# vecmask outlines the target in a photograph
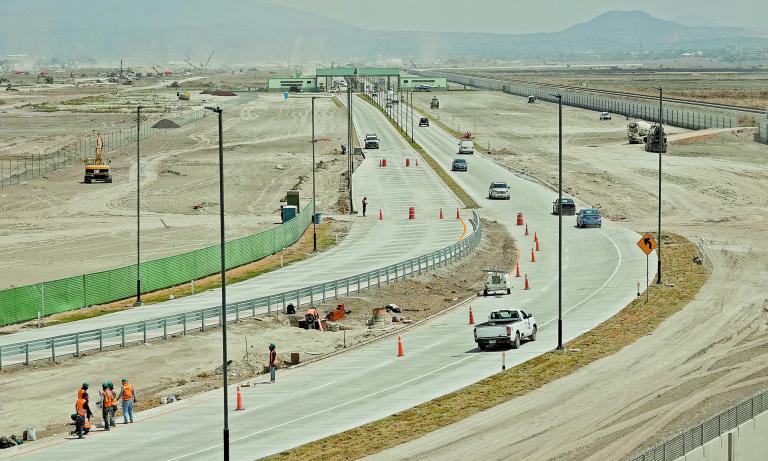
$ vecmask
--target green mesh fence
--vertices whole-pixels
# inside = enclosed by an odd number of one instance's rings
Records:
[[[0,291],[0,325],[15,323],[37,318],[38,313],[45,316],[89,306],[116,301],[134,296],[136,288],[136,264],[114,269],[9,289]],[[220,269],[220,245],[213,245],[208,247],[177,255],[141,263],[142,292],[150,292],[182,284],[217,273]],[[281,225],[259,233],[226,242],[226,262],[229,269],[255,261],[278,252],[297,241],[311,223],[312,207],[311,201],[297,217]]]

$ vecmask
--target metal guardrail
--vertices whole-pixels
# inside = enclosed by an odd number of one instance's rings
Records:
[[[158,338],[166,339],[170,335],[179,334],[184,335],[193,330],[203,330],[222,324],[221,307],[217,306],[194,311],[120,325],[0,346],[0,370],[3,366],[23,364],[28,365],[31,361],[48,359],[55,361],[57,356],[72,354],[77,357],[85,352],[117,346],[122,347],[133,342],[144,342]],[[226,322],[238,321],[242,318],[266,316],[285,311],[289,303],[299,306],[324,301],[397,281],[409,276],[416,276],[425,271],[447,265],[471,253],[480,241],[482,231],[478,214],[474,210],[471,220],[473,231],[469,236],[445,248],[395,264],[356,275],[294,290],[233,303],[227,305]]]
[[[687,453],[728,432],[758,415],[768,410],[768,390],[765,390],[747,399],[742,401],[719,414],[668,439],[652,448],[632,456],[628,461],[671,461],[681,457]]]

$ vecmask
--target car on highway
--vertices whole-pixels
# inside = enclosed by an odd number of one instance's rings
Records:
[[[595,208],[587,208],[579,210],[577,217],[577,223],[576,225],[578,228],[595,227],[601,228],[601,215],[599,210]]]
[[[510,200],[510,193],[509,188],[506,182],[492,182],[489,188],[488,195],[488,199],[501,199]]]
[[[556,215],[560,214],[560,210],[562,209],[562,215],[576,215],[576,206],[573,199],[567,198],[563,198],[561,204],[558,204],[558,200],[556,199],[553,201],[552,214]]]
[[[474,142],[470,139],[461,139],[458,143],[458,154],[468,154],[470,155],[474,153]]]
[[[454,171],[464,171],[464,172],[468,171],[468,165],[466,160],[462,158],[458,158],[454,160],[453,159],[451,170]]]
[[[533,315],[517,309],[499,309],[491,312],[487,322],[477,325],[474,329],[474,339],[480,350],[485,350],[488,346],[505,345],[509,346],[513,349],[519,348],[522,340],[527,338],[531,341],[535,341],[537,336],[537,326],[535,318]]]
[[[424,117],[421,117],[419,121],[419,127],[429,127],[429,122],[428,118]]]
[[[612,118],[610,113],[606,112],[601,112],[599,119],[602,121],[603,120],[611,120]]]
[[[376,134],[367,134],[365,138],[364,145],[365,149],[379,149],[379,140]]]
[[[424,91],[428,92],[431,90],[431,86],[427,85],[418,85],[413,88],[417,91]]]

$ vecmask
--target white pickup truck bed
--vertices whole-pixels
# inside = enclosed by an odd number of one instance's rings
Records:
[[[532,341],[536,340],[537,330],[536,320],[532,315],[516,309],[502,309],[491,312],[487,322],[477,325],[474,329],[474,335],[475,341],[481,350],[485,350],[488,346],[501,345],[507,345],[515,349],[519,347],[522,340],[527,338]]]

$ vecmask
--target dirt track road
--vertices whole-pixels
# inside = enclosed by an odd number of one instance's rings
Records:
[[[595,363],[566,378],[422,438],[381,454],[377,459],[498,459],[511,452],[533,459],[618,460],[695,423],[768,385],[768,303],[765,285],[768,275],[768,146],[750,142],[751,134],[721,134],[697,144],[672,145],[664,158],[663,227],[702,243],[713,274],[694,301],[651,334],[613,356]],[[595,113],[565,107],[565,185],[577,196],[600,207],[612,218],[622,220],[636,230],[656,229],[657,154],[645,153],[641,147],[626,145],[622,119],[600,124]],[[556,169],[556,107],[550,104],[527,105],[524,99],[501,94],[456,92],[441,96],[441,118],[448,121],[453,113],[464,127],[476,124],[482,144],[490,140],[495,159],[552,183]],[[418,102],[428,105],[427,97]]]

